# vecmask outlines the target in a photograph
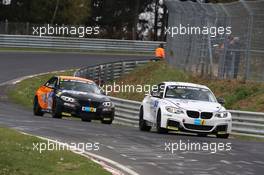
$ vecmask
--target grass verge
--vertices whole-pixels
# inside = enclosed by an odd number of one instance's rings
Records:
[[[53,76],[58,75],[73,75],[74,71],[67,71],[63,72],[60,72],[50,73],[43,75],[38,76],[31,78],[26,79],[18,83],[8,91],[8,96],[11,101],[29,108],[31,108],[33,103],[33,100],[36,90]]]
[[[250,82],[246,82],[235,80],[211,80],[205,79],[187,74],[179,70],[173,68],[164,62],[152,62],[136,69],[130,73],[119,78],[120,79],[115,80],[116,84],[139,85],[154,85],[159,83],[163,81],[174,81],[191,82],[206,85],[214,92],[217,97],[224,97],[226,101],[225,106],[229,109],[251,111],[264,112],[264,83]],[[20,82],[14,87],[9,90],[8,95],[10,99],[16,103],[20,104],[27,107],[32,107],[33,100],[34,94],[37,88],[41,85],[45,83],[51,76],[59,74],[60,75],[72,75],[74,71],[68,71],[61,73],[51,73],[27,79]],[[144,98],[144,93],[136,93],[112,93],[109,95],[121,98],[133,100],[140,101]]]
[[[236,134],[232,134],[232,137],[236,139],[238,139],[243,141],[258,142],[264,142],[264,138],[259,137],[255,137],[243,135]]]
[[[100,167],[100,166],[84,157],[73,153],[69,151],[45,151],[41,153],[33,149],[33,143],[42,143],[47,142],[42,140],[35,137],[24,135],[10,129],[0,127],[0,175],[28,175],[32,174],[45,175],[54,175],[58,174],[69,175],[111,175]]]
[[[235,80],[213,80],[205,79],[195,76],[189,75],[181,71],[171,67],[165,62],[152,62],[140,67],[129,74],[125,75],[120,78],[116,80],[116,84],[141,85],[154,85],[159,83],[163,81],[174,81],[189,82],[196,83],[208,86],[215,94],[218,97],[224,97],[226,101],[226,105],[225,105],[228,109],[245,110],[253,111],[264,112],[264,83],[250,82],[246,82]],[[133,100],[141,101],[144,97],[144,93],[111,93],[110,95],[122,98]]]

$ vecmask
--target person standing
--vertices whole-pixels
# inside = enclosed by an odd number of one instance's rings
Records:
[[[161,43],[157,49],[155,50],[155,54],[156,60],[164,60],[165,58],[165,54],[164,45]]]

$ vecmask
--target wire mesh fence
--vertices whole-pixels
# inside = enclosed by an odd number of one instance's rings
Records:
[[[223,79],[241,79],[259,81],[264,81],[264,6],[264,1],[241,1],[223,4],[199,3],[195,3],[191,1],[182,2],[177,0],[165,0],[169,11],[169,15],[168,28],[170,32],[167,33],[167,58],[169,63],[175,67],[195,74],[205,76]],[[180,33],[182,30],[187,32]]]

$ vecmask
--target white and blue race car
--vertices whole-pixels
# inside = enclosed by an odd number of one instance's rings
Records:
[[[215,134],[219,138],[228,138],[231,131],[232,123],[231,114],[223,107],[224,101],[223,99],[217,99],[209,88],[205,86],[196,84],[179,82],[163,82],[158,85],[158,89],[145,96],[140,108],[139,121],[139,127],[141,131],[150,131],[153,126],[155,126],[158,133],[165,133],[171,130],[178,131],[184,131],[198,133],[198,135],[206,136],[208,134]]]

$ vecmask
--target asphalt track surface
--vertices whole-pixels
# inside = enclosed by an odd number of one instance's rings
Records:
[[[264,166],[264,159],[263,142],[250,142],[233,139],[217,139],[213,137],[200,137],[187,135],[169,134],[162,135],[155,133],[155,131],[149,133],[141,132],[136,128],[117,125],[103,125],[96,122],[88,123],[77,120],[59,119],[54,119],[47,115],[43,117],[37,117],[33,116],[31,111],[11,103],[6,98],[2,90],[0,101],[0,125],[8,126],[27,133],[47,137],[56,140],[68,143],[91,143],[100,142],[100,150],[91,152],[106,157],[122,164],[142,175],[193,174],[205,175],[210,174],[221,175],[219,174],[232,175],[237,174],[242,175],[263,174]],[[106,56],[62,53],[16,53],[0,52],[0,84],[6,81],[23,76],[42,72],[82,67],[88,65],[93,65],[111,61],[127,59],[135,59],[135,57],[123,56]],[[215,143],[231,144],[232,149],[229,151],[219,151],[210,153],[215,151],[177,151],[173,152],[165,149],[165,144],[172,143],[180,144],[180,142],[189,143],[211,144],[213,150]],[[143,60],[146,57],[136,57]]]

